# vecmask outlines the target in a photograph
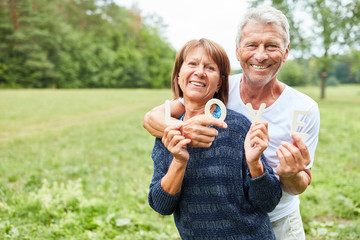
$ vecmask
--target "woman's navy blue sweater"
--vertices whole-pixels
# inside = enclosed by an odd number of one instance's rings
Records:
[[[271,167],[267,164],[266,160],[262,155],[262,161],[265,172],[262,176],[252,179],[245,159],[244,144],[245,137],[251,124],[247,118],[242,115],[227,109],[227,116],[225,121],[228,125],[228,129],[216,128],[219,133],[210,148],[197,148],[187,147],[190,155],[183,181],[181,191],[177,195],[172,195],[164,191],[161,186],[161,180],[167,172],[174,156],[165,148],[160,139],[156,139],[152,154],[152,158],[154,162],[154,172],[148,197],[149,204],[154,210],[163,215],[173,214],[176,225],[182,239],[206,240],[229,239],[252,239],[256,240],[267,239],[275,239],[267,213],[273,210],[280,200],[282,193],[280,183],[275,176]]]

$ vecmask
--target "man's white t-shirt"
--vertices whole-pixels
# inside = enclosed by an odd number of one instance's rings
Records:
[[[286,86],[284,90],[276,101],[270,106],[265,108],[260,119],[268,122],[269,138],[270,136],[269,146],[264,152],[269,164],[274,170],[275,174],[279,161],[276,152],[282,141],[286,141],[292,143],[290,132],[294,110],[309,111],[313,114],[309,115],[300,115],[298,121],[307,124],[303,127],[298,127],[297,132],[305,133],[308,134],[308,138],[303,139],[309,150],[311,161],[307,168],[312,167],[314,159],[315,150],[318,142],[318,136],[320,124],[320,117],[318,105],[315,101],[306,95],[288,86]],[[245,104],[241,99],[240,94],[240,84],[241,74],[229,76],[229,100],[227,106],[230,109],[241,113],[250,119],[250,116]],[[298,196],[289,194],[284,191],[282,197],[279,203],[273,211],[269,213],[270,221],[273,222],[292,213],[298,209],[300,201]],[[258,113],[254,110],[255,115]]]

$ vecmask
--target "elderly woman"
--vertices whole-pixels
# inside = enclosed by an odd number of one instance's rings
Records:
[[[267,213],[275,208],[281,197],[282,193],[280,183],[267,163],[262,154],[267,147],[269,141],[266,122],[257,122],[252,124],[242,115],[228,109],[225,123],[229,126],[225,129],[216,127],[219,133],[210,148],[194,148],[187,146],[191,140],[185,138],[182,134],[181,124],[166,127],[162,140],[157,138],[153,149],[152,156],[154,163],[154,172],[150,188],[148,200],[151,207],[160,214],[167,215],[173,214],[175,222],[182,239],[275,239],[274,234]],[[180,97],[184,99],[185,112],[180,120],[185,122],[192,118],[204,116],[204,109],[207,102],[213,98],[217,98],[226,104],[228,99],[228,76],[230,72],[230,64],[227,56],[223,48],[211,40],[201,39],[188,41],[178,53],[175,61],[172,78],[172,89],[175,99]],[[217,117],[221,115],[221,110],[218,106],[214,105],[209,109],[213,116]]]

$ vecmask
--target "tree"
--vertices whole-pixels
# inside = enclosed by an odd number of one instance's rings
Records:
[[[309,75],[307,75],[307,73],[306,66],[297,60],[288,60],[283,66],[280,71],[278,75],[278,78],[283,82],[288,85],[293,86],[297,86],[306,85],[309,81]]]
[[[295,42],[295,51],[301,51],[303,55],[316,56],[321,73],[321,99],[325,98],[325,90],[328,73],[332,57],[350,50],[350,48],[358,48],[359,44],[358,40],[360,37],[360,2],[356,0],[270,0],[253,0],[250,5],[254,6],[261,4],[270,4],[283,11],[290,21],[291,29],[291,44]],[[300,13],[303,17],[298,17]],[[310,20],[310,22],[305,22],[305,20]]]
[[[148,24],[137,9],[128,10],[115,4],[113,0],[56,0],[52,1],[42,0],[24,0],[20,1],[10,0],[3,0],[0,9],[0,87],[34,87],[43,88],[47,87],[66,88],[90,88],[141,87],[145,88],[156,87],[168,87],[170,83],[170,76],[175,55],[175,51],[163,38],[161,34],[162,24],[160,20],[152,21],[156,24]]]

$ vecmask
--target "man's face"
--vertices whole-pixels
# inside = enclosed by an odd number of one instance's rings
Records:
[[[277,74],[281,67],[287,58],[289,50],[289,45],[285,47],[284,45],[283,30],[280,26],[272,24],[262,24],[249,22],[244,26],[239,46],[237,46],[236,51],[237,58],[240,63],[246,78],[253,83],[257,84],[264,85],[272,80],[276,79]]]

